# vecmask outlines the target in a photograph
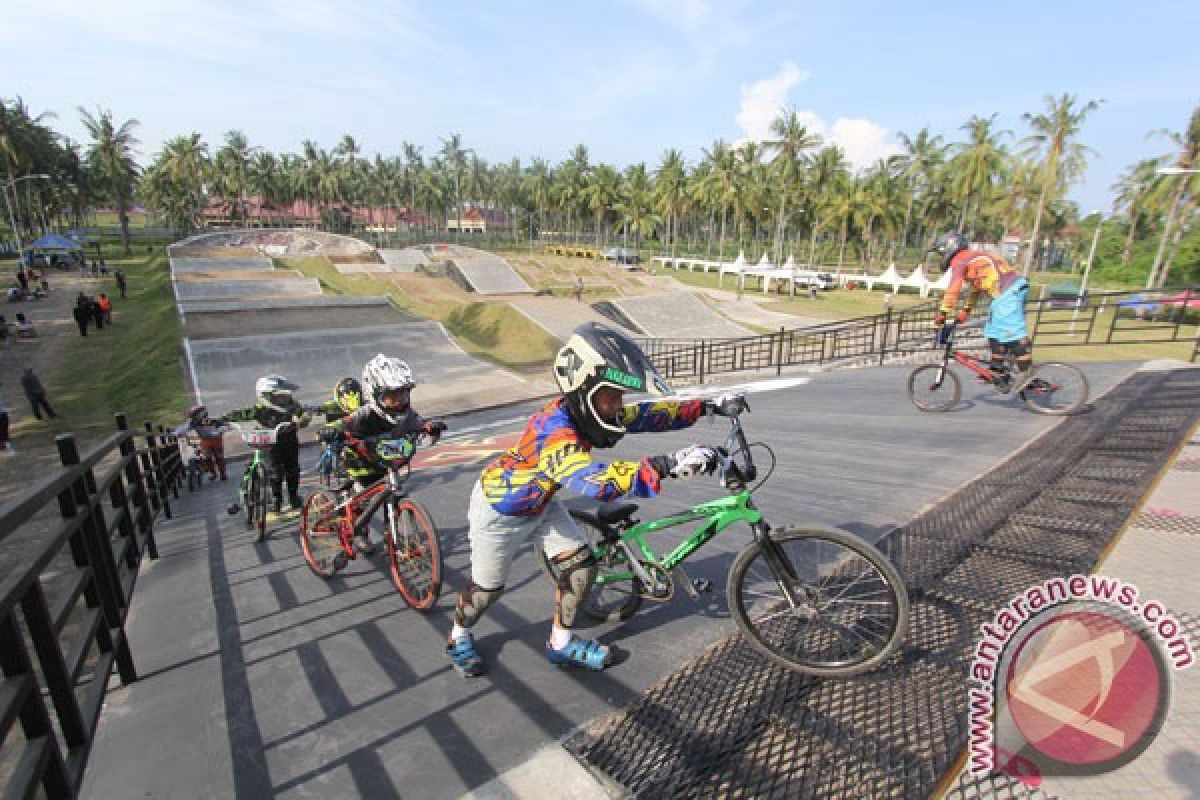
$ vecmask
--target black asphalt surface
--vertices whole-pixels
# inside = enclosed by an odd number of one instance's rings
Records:
[[[141,681],[110,692],[90,762],[84,796],[97,798],[290,797],[456,797],[489,781],[590,720],[626,705],[648,687],[733,630],[723,599],[724,574],[749,535],[729,530],[697,553],[686,565],[689,575],[711,579],[718,589],[697,604],[684,596],[644,610],[620,628],[587,629],[619,650],[618,664],[601,674],[565,671],[549,666],[542,652],[552,610],[552,590],[528,549],[515,562],[508,591],[476,628],[477,643],[490,669],[485,677],[467,681],[452,670],[443,650],[455,596],[468,574],[465,509],[480,463],[416,472],[409,486],[439,525],[446,561],[446,584],[436,609],[426,615],[408,609],[391,585],[382,556],[356,561],[329,583],[311,574],[303,559],[293,523],[260,545],[224,509],[233,480],[179,498],[174,520],[158,529],[159,560],[144,565],[127,628]],[[804,386],[752,395],[746,431],[772,448],[779,463],[756,500],[773,525],[836,526],[872,541],[1006,458],[1057,422],[1028,412],[1016,401],[964,381],[964,404],[949,414],[921,414],[909,404],[904,392],[908,366],[821,373]],[[692,442],[719,443],[726,429],[720,420],[680,432],[628,437],[615,452],[628,458],[668,451]],[[452,428],[471,439],[515,429],[532,404],[456,417]],[[698,481],[670,484],[662,497],[640,503],[647,519],[716,495],[718,486]],[[1133,364],[1087,364],[1093,397],[1106,391],[1137,367]],[[683,535],[661,537],[663,552]]]

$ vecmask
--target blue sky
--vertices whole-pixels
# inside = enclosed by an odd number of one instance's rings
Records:
[[[818,131],[842,145],[859,166],[896,149],[896,132],[914,133],[925,125],[955,141],[969,115],[999,113],[1000,126],[1024,137],[1023,112],[1041,110],[1045,93],[1070,93],[1107,102],[1086,124],[1080,139],[1097,151],[1085,180],[1070,195],[1087,211],[1110,206],[1110,186],[1129,163],[1170,149],[1164,139],[1146,139],[1152,129],[1182,130],[1200,98],[1200,3],[1153,0],[1142,2],[872,3],[740,2],[736,0],[613,0],[609,2],[398,2],[394,0],[174,0],[5,0],[0,16],[0,40],[5,41],[3,97],[21,96],[34,112],[55,112],[54,129],[83,140],[76,107],[111,109],[118,119],[137,118],[143,164],[173,135],[199,130],[212,145],[230,128],[241,128],[255,145],[294,153],[307,138],[331,149],[344,132],[354,136],[366,154],[398,154],[404,140],[433,151],[451,130],[488,161],[540,156],[557,163],[580,141],[588,145],[594,162],[655,164],[666,147],[679,147],[691,163],[716,139],[760,138],[779,107],[795,107]]]

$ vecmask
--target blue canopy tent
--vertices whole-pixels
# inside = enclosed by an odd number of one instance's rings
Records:
[[[43,264],[68,266],[73,259],[70,254],[83,250],[83,245],[73,238],[57,234],[47,234],[24,247],[27,266],[35,266],[37,261],[34,253],[50,253],[43,257]]]
[[[84,245],[72,238],[58,234],[48,234],[27,245],[25,249],[40,251],[67,251],[82,250]]]

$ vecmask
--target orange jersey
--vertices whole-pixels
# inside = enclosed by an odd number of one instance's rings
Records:
[[[970,290],[965,307],[969,308],[974,306],[979,294],[984,291],[993,299],[1010,286],[1021,276],[1017,269],[1000,257],[979,251],[964,248],[954,256],[949,267],[951,277],[949,285],[945,291],[940,308],[943,313],[950,314],[956,309],[964,282],[970,286]]]

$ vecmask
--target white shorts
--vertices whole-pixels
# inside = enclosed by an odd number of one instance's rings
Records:
[[[526,539],[532,537],[550,559],[578,549],[586,544],[564,504],[557,499],[552,499],[541,514],[534,516],[513,516],[498,514],[485,498],[481,485],[477,482],[473,490],[468,511],[469,539],[471,550],[471,578],[477,586],[487,589],[497,589],[505,584],[513,558]]]

